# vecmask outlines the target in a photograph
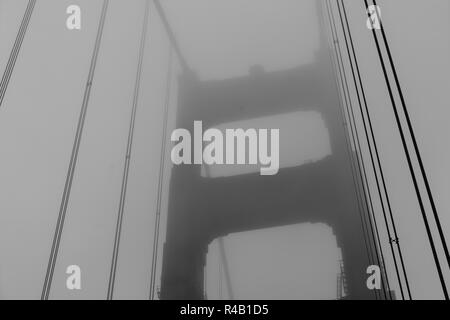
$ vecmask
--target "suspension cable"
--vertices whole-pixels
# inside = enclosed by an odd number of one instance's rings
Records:
[[[377,243],[374,242],[375,248],[376,249],[377,244],[380,251],[381,261],[381,265],[379,261],[378,264],[382,269],[386,280],[387,288],[383,288],[388,291],[387,292],[391,300],[392,298],[388,277],[385,268],[385,261],[379,233],[378,226],[375,215],[372,198],[369,187],[366,168],[364,159],[361,153],[359,153],[361,163],[362,167],[362,171],[364,175],[361,178],[363,186],[367,187],[368,198],[369,198],[371,212],[368,207],[367,206],[368,214],[368,218],[371,223],[372,219],[373,221]],[[359,151],[361,152],[361,146],[358,131],[356,126],[356,122],[353,105],[351,101],[347,78],[344,72],[344,79],[348,96],[349,96],[349,109],[351,113],[351,117],[354,127],[357,142]],[[395,268],[398,277],[399,283],[401,281],[398,269],[396,258],[393,249],[392,251]],[[341,49],[338,43],[339,56],[342,66],[344,66]],[[348,52],[348,44],[345,31],[343,27],[343,31],[345,39],[345,44]],[[339,16],[341,17],[340,9],[338,5]],[[390,233],[389,228],[387,230],[389,235]],[[337,29],[335,25],[336,34],[337,33]],[[359,104],[361,99],[358,99]],[[350,119],[350,112],[348,116]],[[370,218],[370,211],[372,216]],[[402,292],[402,298],[403,296],[403,290]],[[357,87],[355,87],[357,92]],[[387,221],[385,217],[385,222]],[[351,67],[353,67],[351,63]],[[364,177],[364,181],[362,180]],[[386,291],[385,296],[386,298]],[[333,18],[334,21],[334,15]],[[358,156],[358,150],[357,153]]]
[[[355,148],[356,158],[355,160],[357,168],[355,168],[355,172],[359,172],[358,176],[363,190],[361,192],[367,212],[367,218],[369,222],[367,229],[370,229],[370,235],[371,235],[375,252],[375,259],[377,264],[380,265],[380,255],[378,254],[376,238],[378,240],[378,244],[381,251],[381,258],[384,262],[384,257],[380,243],[378,229],[375,218],[374,220],[375,228],[374,227],[369,213],[374,213],[372,200],[368,188],[366,193],[366,189],[364,183],[367,183],[367,188],[368,186],[364,160],[360,154],[361,146],[353,112],[353,108],[352,104],[343,62],[338,39],[336,23],[332,12],[332,8],[330,2],[326,1],[331,27],[334,39],[334,45],[340,78],[342,85],[346,107],[347,116],[350,123],[350,130],[353,143]],[[387,294],[384,282],[382,284],[384,289],[383,292],[386,298],[390,293],[390,289]],[[388,280],[386,276],[386,284],[389,286]],[[368,193],[369,200],[366,198]]]
[[[348,19],[344,1],[341,0],[342,12],[338,1],[337,3],[342,27],[346,43],[347,51],[357,95],[361,117],[362,119],[366,139],[369,150],[374,175],[376,180],[376,184],[386,226],[389,236],[389,240],[391,247],[395,243],[398,251],[403,274],[404,276],[409,297],[411,300],[411,295],[410,288],[402,253],[398,238],[397,232],[389,198],[382,168],[380,158],[369,111],[364,87],[362,81],[359,65],[355,50],[354,44]],[[355,73],[355,66],[356,68],[356,73],[359,81],[359,85],[366,112],[367,117],[372,140],[373,143],[379,171],[381,176],[384,192],[386,199],[394,234],[394,239],[391,238],[386,216],[384,202],[380,188],[380,184],[376,170],[372,148],[369,137],[366,123],[362,106],[361,98]],[[350,43],[355,64],[354,67],[348,44]],[[401,290],[402,297],[404,297],[402,288]],[[345,27],[346,26],[348,34],[348,39]],[[345,26],[343,17],[345,17]],[[399,282],[400,287],[403,285]],[[393,253],[393,248],[390,249]]]
[[[42,300],[48,300],[52,282],[54,270],[58,253],[66,214],[72,186],[73,178],[77,162],[79,149],[83,131],[93,80],[103,32],[109,0],[104,0],[103,3],[102,10],[93,52],[87,81],[85,89],[84,96],[80,113],[75,137],[74,141],[68,170],[63,193],[58,217],[55,229],[48,265],[41,297]]]
[[[150,286],[149,299],[154,301],[155,283],[158,255],[160,222],[163,187],[165,164],[166,145],[168,121],[168,114],[170,105],[170,101],[172,78],[172,46],[169,47],[169,58],[167,71],[166,96],[165,95],[164,112],[160,158],[160,165],[158,179],[158,185],[156,207],[155,220],[153,244],[152,257],[151,271]]]
[[[162,21],[164,27],[168,35],[172,47],[177,55],[178,58],[180,63],[183,70],[186,71],[190,70],[185,58],[184,57],[179,46],[172,28],[171,27],[168,20],[163,8],[162,7],[159,0],[154,0],[155,7]]]
[[[372,32],[383,73],[388,91],[394,114],[408,166],[415,190],[421,213],[434,260],[441,285],[445,299],[449,300],[448,292],[438,256],[428,220],[426,214],[422,198],[415,173],[404,133],[402,127],[395,100],[388,74],[385,61],[382,52],[376,31],[373,27]],[[406,112],[406,106],[404,103],[403,94],[401,93],[401,89],[392,59],[384,31],[383,25],[380,17],[378,17],[386,48],[397,85],[397,88],[400,94],[404,110]],[[367,0],[364,0],[366,12],[370,19],[370,13],[367,9],[369,6]],[[413,142],[416,145],[414,137]],[[413,133],[411,129],[409,133]]]
[[[24,38],[28,28],[29,24],[36,2],[36,0],[29,0],[23,17],[20,26],[19,30],[17,35],[12,49],[4,72],[0,84],[0,108],[1,108],[14,68],[22,45]]]
[[[225,249],[224,240],[221,236],[218,240],[220,255],[221,259],[220,259],[223,266],[224,276],[225,274],[225,279],[227,287],[228,297],[230,300],[234,300],[234,294],[232,286],[231,277],[230,275],[228,262]]]
[[[221,258],[219,254],[218,263],[218,300],[223,300],[223,275],[222,277],[223,272],[222,267],[223,263]]]
[[[373,261],[372,247],[368,245],[368,237],[370,243],[370,239],[367,231],[367,223],[365,218],[362,214],[362,202],[361,196],[359,190],[359,186],[356,179],[354,160],[352,156],[351,148],[351,144],[349,136],[349,132],[346,128],[344,136],[346,141],[347,153],[350,161],[351,171],[354,189],[357,200],[358,210],[361,221],[361,224],[364,236],[364,240],[366,251],[368,261]],[[343,113],[344,106],[342,105],[344,101],[340,87],[337,72],[338,69],[334,60],[331,51],[331,45],[330,47],[329,53],[330,55],[330,60],[333,65],[333,73],[335,81],[336,89],[339,96],[339,109],[341,118],[344,127],[348,127],[345,117]],[[318,8],[321,10],[323,14],[324,9],[322,4],[322,6]],[[331,28],[331,20],[328,12],[329,23]],[[331,34],[332,38],[331,41],[334,42],[334,33]],[[376,291],[375,293],[375,297],[378,298]],[[323,17],[323,21],[326,19]]]
[[[414,149],[420,169],[421,174],[426,188],[428,198],[432,208],[433,214],[440,238],[445,254],[448,265],[450,269],[450,254],[443,231],[432,193],[431,189],[418,145],[412,124],[406,104],[405,100],[398,76],[389,45],[384,27],[380,17],[378,17],[381,27],[382,38],[385,45],[388,56],[389,61],[394,77],[395,82],[400,98],[408,129],[413,145]],[[377,6],[376,0],[373,0],[374,5]],[[379,12],[376,9],[377,17]]]
[[[145,9],[140,42],[138,62],[132,106],[129,128],[123,173],[118,213],[117,217],[114,242],[112,258],[108,285],[107,300],[113,300],[116,273],[122,228],[122,227],[128,182],[129,171],[131,159],[132,150],[134,135],[136,115],[138,107],[140,88],[141,84],[142,70],[147,34],[148,27],[150,0],[145,0]]]

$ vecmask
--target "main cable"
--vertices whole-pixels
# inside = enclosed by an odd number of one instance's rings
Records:
[[[348,124],[343,110],[344,97],[342,96],[341,87],[343,91],[342,78],[341,76],[341,81],[338,80],[338,73],[337,58],[335,62],[331,50],[331,46],[329,43],[329,50],[330,60],[333,65],[333,73],[335,80],[336,89],[339,96],[339,110],[345,133],[344,136],[346,141],[347,153],[348,157],[350,161],[351,171],[354,189],[357,200],[358,210],[361,222],[362,229],[364,237],[364,241],[366,249],[367,258],[370,264],[373,260],[372,246],[367,244],[370,242],[370,237],[367,230],[368,229],[366,219],[362,214],[363,208],[363,203],[362,197],[360,193],[359,183],[357,181],[355,172],[357,171],[356,167],[354,163],[354,158],[351,150],[350,133],[348,129]],[[327,8],[328,18],[331,30],[331,41],[334,45],[334,34],[331,23],[331,19],[326,2],[324,1]],[[376,299],[378,299],[377,292],[374,292]],[[324,11],[323,4],[320,9]],[[325,17],[322,18],[325,20]]]
[[[163,8],[159,0],[154,0],[155,7],[160,17],[167,34],[172,47],[177,55],[178,58],[182,68],[185,72],[189,71],[190,69],[187,63],[185,58],[182,53],[177,40],[174,32],[172,28],[171,27]]]
[[[144,18],[141,35],[135,84],[128,135],[125,159],[123,173],[119,205],[115,233],[113,251],[109,277],[107,296],[107,300],[113,300],[116,273],[120,242],[126,197],[130,164],[133,142],[135,126],[137,110],[139,101],[139,97],[141,82],[143,62],[148,28],[150,0],[145,0],[145,5]]]
[[[29,0],[23,17],[21,22],[20,27],[10,54],[7,64],[0,83],[0,109],[1,107],[12,75],[24,38],[28,28],[29,24],[36,2],[36,0]]]
[[[360,111],[367,143],[369,150],[373,170],[376,181],[377,190],[382,208],[384,219],[389,237],[391,248],[394,242],[399,253],[400,262],[405,280],[409,297],[411,300],[411,294],[405,265],[400,245],[398,240],[398,236],[392,211],[389,196],[386,185],[377,145],[370,115],[368,108],[367,100],[364,87],[362,81],[358,60],[356,55],[355,48],[346,10],[344,1],[341,0],[342,12],[338,2],[338,8],[345,39],[348,56],[352,72],[354,82],[358,99]],[[369,137],[366,123],[362,106],[361,97],[358,88],[358,84],[356,78],[357,75],[365,108],[374,149],[378,167],[381,176],[384,192],[386,199],[394,234],[394,239],[391,238],[386,216],[383,198],[381,193],[380,184],[376,170],[373,153]],[[349,42],[351,47],[355,64],[354,67],[349,47]],[[348,34],[348,39],[345,31],[345,27],[346,25]],[[399,285],[402,286],[402,284],[399,277]],[[345,26],[344,25],[344,21],[343,16],[345,19]],[[356,76],[355,74],[355,67],[356,68]]]
[[[367,218],[370,224],[365,228],[370,229],[370,233],[375,251],[374,255],[377,264],[380,265],[380,258],[384,264],[384,257],[381,246],[377,224],[374,218],[375,229],[370,216],[370,212],[374,213],[373,205],[370,192],[367,188],[367,195],[364,183],[368,185],[365,167],[364,160],[360,154],[361,147],[358,133],[353,112],[353,109],[349,90],[343,62],[338,39],[336,23],[332,11],[331,3],[327,0],[326,3],[331,27],[333,34],[336,57],[345,101],[347,114],[350,124],[350,130],[353,143],[355,149],[356,157],[355,161],[357,165],[356,171],[360,181],[363,190],[361,190],[367,212]],[[390,293],[389,284],[386,276],[386,283],[388,287],[386,292],[384,281],[382,283],[384,289],[383,292],[386,299]],[[381,250],[379,256],[377,246],[377,239],[378,241],[378,246]],[[372,248],[371,243],[368,247]],[[353,154],[353,153],[350,149],[350,153]]]
[[[369,188],[369,184],[365,167],[365,162],[360,153],[364,176],[364,181],[366,185],[372,211],[372,218],[374,222],[376,236],[378,244],[380,250],[381,260],[382,264],[379,264],[379,267],[382,268],[384,276],[386,277],[387,286],[389,297],[392,299],[387,273],[385,269],[385,261],[383,252],[379,233],[374,210],[373,208],[372,199]],[[395,269],[400,286],[402,298],[404,299],[403,289],[401,286],[401,278],[399,272],[397,260],[394,251],[392,247],[392,242],[390,242],[392,255]],[[354,124],[359,150],[361,150],[361,146],[358,131],[357,131],[353,105],[350,103],[351,116]],[[341,20],[341,24],[345,41],[345,45],[348,53],[349,51],[347,37],[343,23],[342,16],[340,11],[339,2],[337,1],[339,16]],[[383,215],[389,237],[391,240],[390,232],[385,212],[383,207]],[[349,60],[354,81],[356,83],[354,75],[353,65],[350,58]],[[357,86],[355,87],[357,94],[359,106],[361,109],[361,103]],[[348,82],[345,80],[347,91],[349,95]],[[343,65],[342,54],[339,48],[341,62]],[[366,139],[368,143],[368,147],[370,147],[370,143],[367,139],[367,134]],[[373,163],[374,163],[371,157],[372,163],[372,168],[374,169]],[[362,119],[364,126],[365,126],[364,120],[364,116]],[[347,77],[344,75],[345,79]]]
[[[100,20],[91,61],[89,72],[80,113],[74,141],[63,193],[60,208],[56,225],[49,259],[45,279],[41,296],[41,300],[48,300],[52,283],[54,270],[58,253],[66,214],[69,201],[74,174],[77,162],[80,145],[92,86],[103,32],[109,1],[110,0],[104,0],[101,12]]]
[[[396,121],[406,158],[408,166],[415,190],[426,231],[438,275],[445,299],[448,301],[449,297],[445,281],[433,238],[425,210],[423,202],[414,170],[403,130],[401,124],[393,92],[382,52],[375,28],[373,28],[372,31],[378,55],[381,65],[390,100],[392,105]],[[367,0],[364,0],[367,15],[370,20],[370,13],[367,9],[369,6]],[[379,16],[381,30],[383,30],[383,26]]]
[[[380,24],[383,41],[385,45],[388,58],[393,74],[397,90],[399,94],[403,112],[404,113],[408,129],[417,159],[422,177],[423,179],[435,221],[446,258],[449,269],[450,267],[450,255],[449,251],[440,221],[426,172],[416,138],[403,93],[398,76],[389,45],[384,27],[380,17],[379,18]],[[376,0],[373,0],[374,5],[377,6]],[[378,10],[375,11],[378,16]]]

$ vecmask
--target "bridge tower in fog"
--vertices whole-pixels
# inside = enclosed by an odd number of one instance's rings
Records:
[[[343,268],[348,299],[375,299],[375,293],[366,287],[367,267],[372,264],[368,259],[367,245],[377,252],[373,239],[366,242],[361,216],[368,216],[363,206],[359,206],[356,191],[355,179],[359,179],[352,171],[351,157],[346,138],[347,133],[340,107],[340,100],[327,38],[321,22],[320,45],[311,64],[301,65],[293,69],[271,72],[250,72],[248,76],[226,80],[200,81],[192,73],[186,72],[179,77],[178,103],[176,128],[192,128],[195,120],[201,120],[205,129],[225,123],[298,111],[315,111],[321,114],[329,134],[332,154],[313,163],[280,169],[277,175],[261,176],[258,172],[228,177],[209,178],[201,175],[201,165],[181,165],[173,167],[170,182],[166,238],[164,243],[161,282],[161,299],[204,299],[204,271],[208,246],[213,240],[233,233],[300,223],[325,223],[333,229],[338,247],[342,250]]]

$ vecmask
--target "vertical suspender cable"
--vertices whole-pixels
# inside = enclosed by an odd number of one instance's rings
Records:
[[[223,291],[222,286],[223,288],[222,281],[222,265],[223,263],[221,258],[219,255],[218,266],[218,300],[223,300]]]
[[[420,208],[426,231],[432,252],[437,271],[443,292],[444,297],[447,301],[449,299],[448,292],[438,256],[428,220],[426,214],[414,169],[404,133],[402,127],[398,112],[397,107],[388,74],[387,69],[376,32],[375,28],[373,28],[372,32],[382,69],[392,106],[402,143],[411,177],[413,182]],[[406,107],[401,89],[392,59],[380,17],[378,17],[389,58],[394,74],[404,109],[406,111]],[[364,0],[366,10],[369,6],[367,0]],[[414,137],[412,136],[414,145],[417,146],[417,144]],[[411,125],[409,132],[413,134]],[[416,153],[418,156],[421,164],[420,154]],[[443,242],[444,250],[446,247],[445,241]],[[370,18],[370,14],[367,10],[368,17]],[[438,229],[440,230],[440,224],[438,224]],[[448,261],[447,250],[446,250],[447,260]],[[436,214],[434,218],[438,218]],[[446,241],[442,237],[441,240]],[[407,115],[407,121],[409,118]]]
[[[143,61],[147,35],[149,15],[150,0],[145,0],[145,5],[144,20],[143,22],[140,43],[138,58],[138,62],[133,99],[129,128],[126,151],[121,189],[118,213],[117,217],[114,242],[112,258],[109,277],[107,296],[107,300],[112,300],[113,298],[116,273],[122,228],[128,181],[129,172],[133,142],[136,116],[138,106],[142,72]]]
[[[232,286],[231,277],[230,275],[228,261],[226,255],[224,241],[222,237],[221,236],[218,240],[220,253],[221,261],[223,265],[224,272],[226,284],[227,285],[228,299],[233,300],[234,300],[234,294]]]
[[[167,140],[168,115],[170,103],[171,88],[172,80],[172,46],[170,46],[169,53],[169,58],[167,72],[166,94],[165,98],[164,109],[162,136],[160,156],[160,164],[158,180],[157,200],[156,205],[155,221],[152,254],[151,274],[150,281],[150,286],[149,299],[154,300],[155,283],[158,254],[161,208],[162,199],[165,164],[165,159]]]
[[[366,139],[371,159],[378,192],[386,226],[392,251],[393,251],[392,244],[396,243],[399,254],[400,261],[409,297],[411,300],[411,295],[410,288],[402,253],[398,238],[397,232],[385,181],[373,128],[366,97],[365,90],[363,85],[351,31],[349,24],[344,1],[341,0],[342,12],[338,2],[338,8],[345,39],[348,56],[352,72],[354,82],[359,103],[361,117],[363,122]],[[370,132],[374,147],[375,154],[379,171],[381,176],[384,192],[386,199],[394,234],[394,239],[391,238],[385,211],[384,203],[380,188],[380,184],[376,170],[372,148],[369,137],[366,123],[362,106],[361,97],[358,89],[358,85],[355,74],[355,68],[359,83],[368,121]],[[349,43],[350,43],[353,55],[353,59],[355,63],[355,67],[354,67],[349,47]],[[345,30],[346,25],[348,34],[348,39]],[[401,289],[402,284],[400,280],[399,284]],[[345,26],[343,17],[345,18]]]
[[[47,300],[49,297],[53,276],[55,266],[59,249],[66,214],[75,170],[78,157],[78,154],[86,116],[95,70],[105,23],[109,0],[104,0],[101,12],[101,15],[96,38],[86,85],[81,109],[74,141],[68,170],[63,193],[58,217],[54,234],[48,265],[41,297],[42,300]]]
[[[20,26],[19,30],[17,35],[12,49],[4,72],[0,84],[0,109],[4,99],[11,77],[13,71],[21,48],[33,11],[35,6],[36,0],[29,0],[23,17]]]

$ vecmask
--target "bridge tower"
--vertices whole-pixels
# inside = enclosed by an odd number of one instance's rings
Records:
[[[271,72],[255,72],[243,77],[225,80],[201,81],[188,71],[179,77],[178,106],[176,124],[177,128],[191,129],[195,120],[202,120],[204,129],[230,122],[298,111],[315,111],[321,114],[329,134],[331,147],[331,155],[316,162],[289,168],[281,168],[275,176],[261,176],[259,172],[228,177],[210,178],[201,176],[201,165],[178,165],[172,169],[169,191],[169,203],[166,236],[163,251],[161,282],[161,299],[204,299],[204,271],[208,245],[215,239],[232,233],[307,222],[327,224],[332,228],[343,256],[347,293],[349,299],[375,299],[374,292],[366,288],[366,270],[369,264],[360,215],[367,215],[358,205],[346,138],[346,131],[340,109],[340,102],[328,45],[322,22],[320,35],[321,43],[312,63],[287,70]],[[319,17],[321,8],[319,3]]]

